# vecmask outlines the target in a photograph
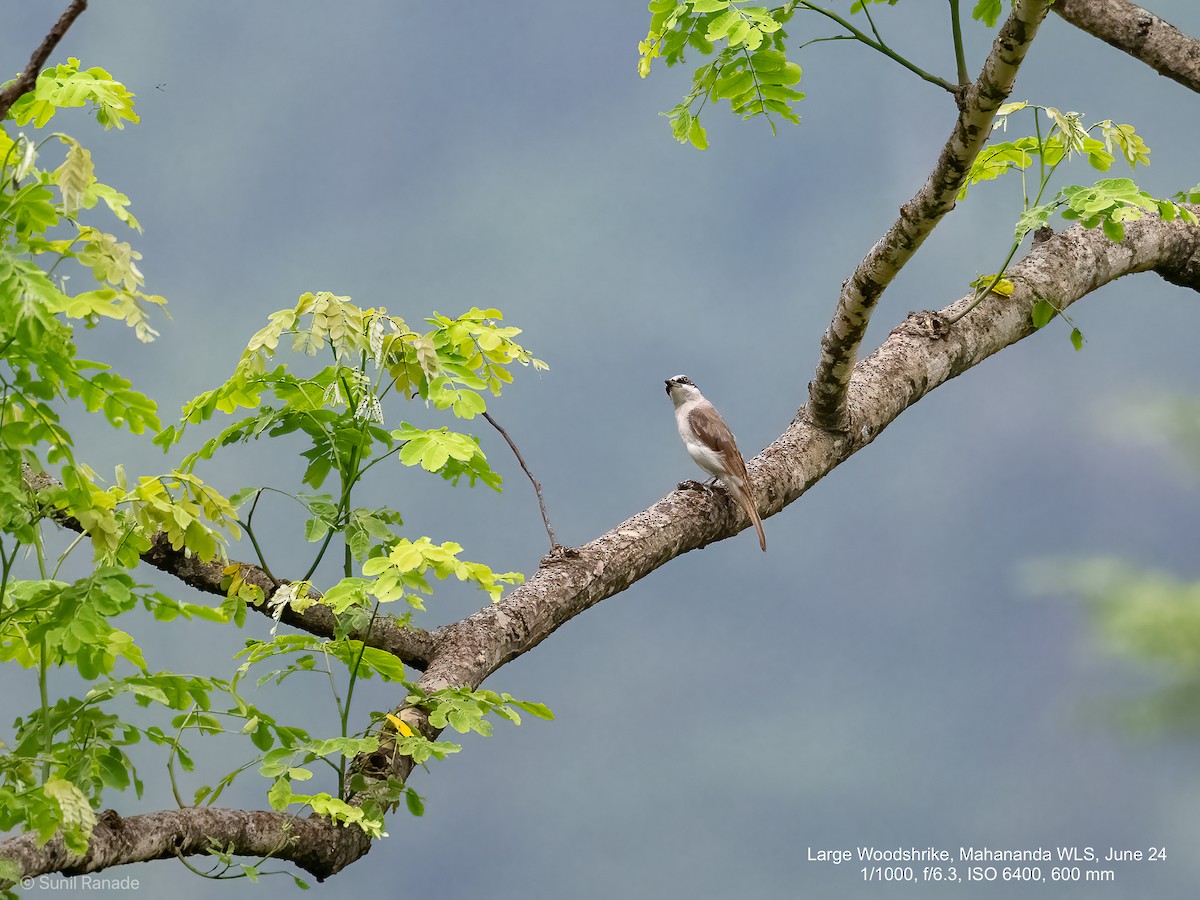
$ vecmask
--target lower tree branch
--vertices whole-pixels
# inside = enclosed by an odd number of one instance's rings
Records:
[[[1145,63],[1160,74],[1181,84],[1193,91],[1200,92],[1200,41],[1185,34],[1161,18],[1127,0],[1057,0],[1051,9],[1071,24]]]
[[[144,814],[123,818],[111,809],[100,813],[86,854],[79,856],[68,850],[58,835],[39,848],[33,832],[0,843],[0,856],[19,864],[26,879],[55,871],[68,876],[100,871],[117,865],[207,854],[213,846],[231,855],[288,860],[321,881],[367,853],[371,840],[357,827],[343,827],[317,817],[302,818],[279,812],[193,807]],[[0,889],[10,886],[0,880]]]
[[[856,428],[839,434],[816,426],[803,413],[748,466],[764,518],[780,511],[853,454],[872,442],[896,417],[935,388],[1032,333],[1031,308],[1038,298],[1050,299],[1060,311],[1113,280],[1133,273],[1155,271],[1174,283],[1200,291],[1200,227],[1150,216],[1126,224],[1124,241],[1113,243],[1100,230],[1077,227],[1039,242],[1009,274],[1016,288],[1010,298],[992,295],[952,328],[946,320],[975,298],[972,292],[940,312],[911,313],[876,351],[857,365],[847,391]],[[605,599],[619,593],[673,558],[750,528],[749,518],[723,491],[676,491],[583,547],[548,556],[532,578],[501,601],[432,633],[433,651],[418,685],[428,693],[446,687],[475,688],[505,663],[531,650],[566,622]],[[186,808],[122,818],[110,810],[100,816],[87,855],[74,856],[55,838],[39,849],[32,833],[0,842],[0,855],[18,862],[27,877],[48,872],[85,873],[127,863],[209,852],[210,838],[233,855],[268,856],[292,862],[320,879],[337,872],[369,850],[371,841],[360,830],[268,811]],[[379,752],[356,759],[353,768],[369,777],[406,779],[413,769],[412,759],[393,754],[387,725]],[[432,739],[438,734],[420,708],[400,708],[400,718]]]
[[[33,89],[39,74],[50,54],[76,19],[87,8],[87,0],[73,0],[69,6],[43,40],[42,44],[35,50],[28,64],[16,81],[0,92],[0,121],[6,117],[12,105],[24,94]]]
[[[173,548],[165,534],[159,532],[151,540],[151,546],[141,557],[146,563],[177,578],[196,590],[225,597],[223,568],[230,564],[229,560],[204,561],[182,550]],[[350,631],[347,636],[391,653],[411,668],[423,671],[433,653],[433,641],[429,633],[421,629],[403,625],[389,615],[376,615],[372,621]],[[312,634],[332,638],[337,632],[335,615],[328,606],[312,604],[299,613],[289,603],[282,611],[278,621]],[[278,586],[261,568],[246,563],[237,563],[241,568],[241,578],[263,590],[263,601],[247,604],[253,609],[270,618],[277,617],[270,601]],[[49,476],[26,467],[24,474],[25,483],[34,493],[61,487]],[[84,530],[78,519],[61,513],[52,513],[53,520],[62,527],[80,533]],[[321,592],[310,588],[309,597],[319,600]]]

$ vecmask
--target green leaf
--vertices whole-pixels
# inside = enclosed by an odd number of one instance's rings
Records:
[[[52,799],[59,808],[59,820],[65,844],[68,850],[79,855],[85,854],[96,822],[95,815],[85,794],[74,783],[62,779],[52,778],[45,783],[42,788],[46,796]]]
[[[1034,231],[1046,225],[1050,215],[1061,205],[1061,201],[1056,200],[1049,203],[1032,207],[1024,211],[1018,220],[1014,233],[1016,240],[1021,241],[1029,231]]]
[[[1004,297],[1011,297],[1015,290],[1015,284],[1010,280],[993,274],[980,275],[969,285],[980,291],[988,288],[991,293]]]
[[[408,811],[415,817],[420,817],[424,815],[424,806],[422,798],[413,790],[407,789],[405,792],[405,800]]]
[[[284,778],[277,778],[268,793],[268,800],[273,810],[280,811],[285,810],[290,803],[292,798],[292,792],[289,782]]]
[[[1076,351],[1080,351],[1083,349],[1084,339],[1081,331],[1077,328],[1074,327],[1070,335],[1070,340]]]
[[[73,218],[87,199],[88,192],[95,180],[94,169],[90,153],[75,140],[64,135],[60,139],[67,143],[69,148],[63,163],[52,175],[61,192],[63,214],[69,218]]]
[[[24,125],[31,121],[39,128],[45,125],[58,109],[81,106],[90,103],[96,110],[97,121],[106,129],[114,127],[122,130],[125,121],[138,122],[138,117],[133,110],[133,95],[104,69],[95,66],[81,72],[79,59],[71,57],[66,63],[44,71],[38,76],[34,89],[17,100],[8,113],[18,125]]]
[[[1043,299],[1038,299],[1034,304],[1031,310],[1031,318],[1035,329],[1039,329],[1045,326],[1053,317],[1056,311],[1054,307],[1047,301]]]
[[[978,0],[975,7],[972,12],[972,17],[977,20],[982,22],[989,28],[995,26],[1003,10],[1002,0]]]
[[[726,11],[709,22],[705,36],[707,40],[713,41],[725,38],[734,27],[743,20],[737,8],[733,8]]]
[[[754,76],[752,72],[746,69],[740,69],[722,75],[713,86],[712,93],[715,98],[724,99],[740,96],[754,85]]]
[[[521,701],[508,698],[508,702],[517,707],[539,718],[547,720],[554,720],[555,716],[548,706],[539,702]]]
[[[1100,123],[1106,146],[1110,151],[1115,144],[1121,151],[1131,170],[1138,164],[1148,165],[1150,150],[1141,137],[1135,133],[1133,126],[1126,124],[1115,125],[1110,121]]]

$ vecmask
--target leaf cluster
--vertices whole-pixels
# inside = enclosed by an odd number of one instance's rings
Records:
[[[771,113],[793,123],[800,121],[792,106],[805,95],[793,87],[801,78],[801,67],[787,59],[784,42],[787,35],[782,26],[792,17],[791,5],[773,9],[746,5],[730,0],[651,0],[651,23],[646,37],[639,45],[639,75],[647,77],[653,60],[662,57],[669,67],[683,61],[687,46],[707,56],[717,51],[714,59],[696,69],[690,93],[666,114],[677,140],[705,150],[708,145],[707,136],[699,115],[706,103],[727,100],[733,112],[745,119],[763,115],[775,131]]]
[[[252,336],[231,378],[186,405],[179,425],[162,429],[155,403],[104,363],[78,358],[73,328],[123,320],[143,343],[156,337],[148,315],[165,300],[145,292],[138,250],[84,218],[103,210],[140,233],[127,196],[99,181],[89,150],[65,133],[39,138],[11,127],[41,128],[67,107],[90,106],[105,129],[137,121],[131,93],[100,68],[82,69],[75,59],[46,71],[12,108],[0,136],[0,662],[35,672],[42,700],[0,740],[0,829],[30,829],[41,844],[60,833],[71,852],[84,853],[106,790],[143,789],[126,748],[142,741],[161,748],[179,805],[215,803],[242,772],[255,769],[270,781],[269,800],[277,809],[298,805],[381,837],[384,812],[402,799],[415,815],[424,809],[420,796],[396,779],[369,780],[346,772],[349,758],[379,749],[380,737],[349,728],[355,683],[375,676],[413,689],[398,658],[363,642],[383,603],[401,599],[421,610],[433,577],[472,583],[494,599],[521,576],[462,559],[460,544],[402,537],[401,513],[385,505],[354,503],[366,471],[394,456],[405,469],[433,473],[450,482],[502,486],[477,438],[447,425],[423,429],[397,417],[385,425],[385,403],[417,401],[456,420],[472,421],[511,380],[514,366],[547,367],[516,341],[521,329],[503,324],[500,310],[474,307],[455,317],[434,313],[415,329],[382,307],[366,309],[330,292],[306,293]],[[252,486],[228,499],[196,475],[196,467],[230,445],[289,435],[302,436],[307,492],[287,493],[305,509],[304,536],[319,547],[310,572],[295,582],[275,582],[251,527],[255,508],[269,488]],[[321,601],[336,613],[333,637],[285,634],[248,642],[231,681],[156,670],[118,618],[141,608],[163,623],[184,619],[241,626],[249,603],[300,610]],[[169,450],[187,429],[221,413],[239,418],[165,474],[130,479],[120,466],[109,484],[77,459],[64,411],[70,402],[135,435],[158,432],[155,443]],[[247,563],[229,562],[223,568],[225,599],[218,607],[183,602],[137,583],[130,573],[156,541],[204,562],[224,558],[226,538],[249,537],[274,588],[269,597]],[[300,676],[327,682],[342,733],[320,738],[278,720],[241,694],[249,670],[258,666],[257,690]],[[219,735],[248,739],[251,758],[184,797],[179,774],[195,771],[190,738]],[[323,596],[308,581],[335,536],[343,543],[342,580]],[[423,763],[459,750],[408,730],[393,748]],[[43,529],[54,520],[78,525],[83,534],[56,559],[46,557]],[[89,574],[72,582],[57,576],[69,552],[89,543],[95,560]],[[67,667],[91,685],[85,696],[52,697],[52,682]],[[337,777],[330,791],[292,792],[324,766]],[[69,293],[59,269],[68,264],[84,274],[84,291]],[[307,362],[325,350],[330,356],[322,368]],[[255,864],[240,867],[245,878],[260,874]],[[344,798],[361,791],[363,802],[350,805]],[[515,707],[501,702],[495,711],[506,716]],[[218,864],[228,851],[213,846]]]

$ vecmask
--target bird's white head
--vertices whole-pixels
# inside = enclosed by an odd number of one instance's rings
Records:
[[[704,399],[702,394],[689,377],[682,375],[677,375],[665,381],[667,393],[673,401],[674,406],[678,407],[687,402]]]

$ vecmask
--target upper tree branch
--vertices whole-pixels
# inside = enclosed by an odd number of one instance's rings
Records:
[[[4,119],[12,105],[24,94],[33,89],[39,74],[50,54],[76,19],[87,8],[87,0],[73,0],[69,6],[32,55],[28,64],[16,81],[0,92],[0,120]]]
[[[899,218],[869,252],[843,286],[831,324],[822,338],[817,369],[809,388],[811,421],[823,428],[836,431],[848,429],[847,391],[859,346],[881,294],[952,207],[973,161],[987,141],[995,112],[1009,95],[1018,70],[1045,14],[1050,0],[1017,0],[1012,12],[998,34],[978,79],[960,94],[958,118],[931,174],[916,195],[901,207]]]
[[[1059,0],[1052,7],[1053,11],[1075,26],[1140,60],[1160,74],[1200,93],[1200,43],[1152,13],[1126,0]]]

